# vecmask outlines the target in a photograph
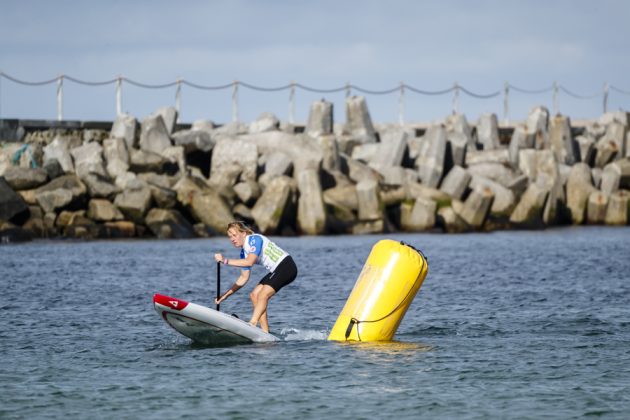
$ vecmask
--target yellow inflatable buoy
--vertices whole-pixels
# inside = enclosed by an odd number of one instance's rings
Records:
[[[380,240],[373,248],[359,276],[349,297],[327,340],[346,341],[378,341],[391,340],[408,308],[418,291],[428,272],[428,265],[425,257],[421,252],[404,243],[391,240]]]

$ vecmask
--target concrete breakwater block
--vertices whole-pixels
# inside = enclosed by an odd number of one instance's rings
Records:
[[[473,151],[469,151],[466,155],[466,165],[472,165],[486,163],[495,163],[510,167],[512,164],[509,153],[508,149],[504,148],[496,148],[491,150]]]
[[[260,196],[261,194],[261,188],[255,181],[247,180],[239,183],[234,186],[234,191],[241,202],[246,205],[253,205]]]
[[[103,148],[99,143],[91,142],[75,148],[71,150],[71,154],[74,160],[76,174],[82,179],[91,172],[103,176],[107,176],[105,169],[103,157]]]
[[[573,224],[580,224],[584,223],[586,216],[586,208],[589,197],[595,189],[592,183],[591,170],[585,163],[578,163],[571,168],[566,186],[567,206],[571,214]]]
[[[468,187],[472,177],[470,173],[465,169],[459,166],[454,166],[445,177],[440,187],[440,190],[446,193],[456,200],[461,200]]]
[[[551,119],[549,129],[549,141],[551,149],[555,155],[557,162],[563,163],[568,165],[572,165],[580,160],[579,149],[578,145],[573,138],[571,131],[570,119],[565,116],[557,115]]]
[[[593,191],[589,196],[587,204],[587,224],[604,224],[607,211],[608,201],[609,201],[608,196],[600,191]]]
[[[192,215],[196,221],[203,223],[217,233],[221,233],[226,231],[227,224],[235,219],[230,208],[217,191],[209,187],[207,187],[198,192],[192,192],[192,198],[190,202],[189,208]]]
[[[495,195],[489,187],[483,187],[478,189],[472,190],[462,206],[454,205],[453,208],[458,215],[471,227],[475,229],[480,229],[486,220],[490,210]]]
[[[165,127],[169,136],[173,133],[178,119],[178,113],[175,107],[171,106],[167,107],[163,107],[159,108],[149,116],[153,118],[158,116],[161,117]]]
[[[110,137],[113,139],[120,139],[124,141],[128,149],[135,148],[137,144],[138,121],[132,115],[126,114],[120,114],[115,120],[110,131]]]
[[[318,235],[323,233],[326,228],[326,214],[318,172],[312,169],[299,172],[297,179],[297,184],[299,192],[297,219],[298,229],[302,232],[309,235]]]
[[[12,189],[16,191],[27,190],[39,187],[47,182],[48,178],[47,172],[41,168],[25,168],[17,166],[11,166],[6,169],[2,175],[2,176]]]
[[[252,210],[252,216],[260,230],[264,234],[270,234],[277,233],[278,228],[296,188],[294,180],[285,176],[279,176],[270,181],[263,193],[256,203]]]
[[[89,173],[84,176],[82,180],[86,186],[89,197],[100,198],[113,198],[117,194],[121,192],[120,188],[111,182],[111,178],[95,173]]]
[[[494,197],[490,211],[490,215],[498,218],[509,217],[516,204],[516,198],[513,191],[494,181],[477,175],[476,175],[471,178],[470,185],[470,189],[477,190],[488,188],[493,191]]]
[[[145,220],[146,225],[157,238],[162,239],[183,239],[195,237],[195,232],[193,226],[183,217],[179,211],[171,209],[165,209],[153,208],[148,213]]]
[[[465,165],[466,154],[469,147],[472,149],[475,146],[470,146],[470,139],[463,134],[458,132],[447,132],[447,138],[448,146],[450,150],[450,154],[454,165],[463,166]]]
[[[51,212],[63,209],[71,205],[80,206],[86,195],[87,189],[84,183],[75,175],[67,175],[57,178],[35,190],[35,196],[39,204],[45,212]]]
[[[4,179],[5,178],[0,177],[0,220],[18,223],[23,223],[28,219],[30,214],[28,205],[19,194],[16,193]]]
[[[352,138],[360,143],[373,143],[377,140],[375,131],[365,98],[360,96],[355,96],[346,99],[346,122],[345,131],[350,134]]]
[[[630,191],[622,190],[611,194],[609,198],[608,206],[606,211],[605,222],[608,225],[627,225],[630,220]]]
[[[526,125],[521,124],[515,127],[509,144],[508,149],[510,160],[513,167],[519,167],[519,156],[520,150],[525,149],[530,149],[534,148],[534,137],[529,135]]]
[[[248,131],[250,134],[254,134],[267,132],[272,131],[278,131],[280,126],[280,122],[276,116],[272,113],[268,112],[263,112],[254,122],[250,123]]]
[[[81,146],[79,142],[78,145],[75,141],[68,137],[56,136],[51,143],[50,143],[43,148],[44,155],[43,159],[44,163],[54,160],[58,162],[65,174],[74,173],[74,163],[70,154],[70,148]]]
[[[479,163],[481,164],[469,165],[467,169],[472,175],[482,176],[497,182],[508,188],[518,179],[519,175],[515,170],[502,164],[496,163]]]
[[[106,171],[111,177],[115,178],[128,170],[129,166],[129,150],[123,138],[111,138],[103,141],[103,148],[102,152],[105,163]]]
[[[484,114],[480,116],[476,127],[477,141],[484,151],[492,150],[498,148],[500,145],[498,127],[498,122],[496,114]]]
[[[424,145],[418,157],[415,162],[415,166],[418,170],[419,177],[423,184],[433,188],[437,188],[442,180],[446,155],[446,129],[441,125],[432,125],[427,131],[424,136]]]
[[[124,216],[117,207],[112,204],[109,200],[103,199],[92,199],[89,201],[88,208],[87,217],[95,221],[102,222],[114,221],[119,220],[123,220]]]
[[[630,159],[625,158],[611,163],[605,166],[602,173],[601,182],[601,191],[607,194],[611,194],[620,189],[630,189]]]
[[[141,124],[141,130],[139,144],[140,149],[159,154],[166,148],[172,145],[169,135],[169,132],[164,121],[160,115],[153,115],[144,119]]]
[[[595,147],[596,153],[595,157],[594,166],[598,168],[604,168],[606,165],[614,160],[620,151],[619,146],[616,142],[608,138],[603,137],[596,143]]]
[[[407,141],[408,137],[407,132],[399,128],[389,129],[382,133],[380,142],[376,153],[369,162],[375,167],[390,167],[402,165],[403,158],[407,147]]]
[[[472,147],[474,147],[475,143],[472,136],[472,128],[468,122],[466,116],[463,114],[451,114],[446,117],[444,122],[446,129],[448,133],[457,133],[462,135],[466,139],[468,144]]]
[[[325,135],[329,135],[333,133],[333,127],[334,123],[333,114],[333,104],[324,100],[316,101],[311,104],[309,115],[305,130],[308,135],[314,138]]]
[[[323,191],[323,199],[326,204],[342,207],[352,211],[358,211],[359,203],[356,186],[355,184],[347,184],[345,185],[340,185]]]
[[[450,206],[446,207],[441,207],[437,212],[437,220],[438,224],[442,226],[443,230],[448,233],[461,233],[466,232],[470,230],[470,226],[457,214],[453,207]]]
[[[580,161],[586,163],[590,166],[593,165],[596,151],[595,146],[595,140],[592,136],[588,135],[580,135],[575,138],[575,140],[578,145],[580,157]]]
[[[436,223],[436,218],[437,204],[432,200],[420,197],[412,203],[405,202],[401,204],[401,208],[400,225],[402,230],[409,232],[413,232],[426,231],[432,229]]]
[[[151,190],[147,187],[136,189],[126,189],[116,196],[114,203],[120,210],[124,214],[127,219],[133,221],[134,223],[141,224],[144,222],[144,217],[151,207],[152,201]]]
[[[521,198],[521,199],[510,216],[510,222],[520,227],[533,228],[539,228],[543,227],[543,218],[542,220],[544,206],[549,195],[550,188],[533,183],[527,189]]]
[[[380,219],[384,216],[383,215],[379,191],[380,191],[378,183],[372,180],[366,180],[359,182],[356,186],[356,191],[358,202],[358,216],[360,220],[365,221]]]
[[[531,138],[530,142],[533,143],[533,147],[539,150],[547,147],[549,143],[549,134],[548,130],[549,124],[549,112],[547,108],[542,106],[538,106],[533,108],[529,113],[526,124],[528,134]]]
[[[197,152],[209,153],[213,148],[216,142],[208,131],[191,129],[189,130],[183,130],[173,133],[171,137],[175,146],[182,146],[186,154]]]

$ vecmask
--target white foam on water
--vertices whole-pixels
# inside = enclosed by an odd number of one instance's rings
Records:
[[[281,330],[280,335],[284,341],[317,341],[326,340],[328,336],[329,332],[328,331],[310,330],[301,330],[293,328],[285,328]]]

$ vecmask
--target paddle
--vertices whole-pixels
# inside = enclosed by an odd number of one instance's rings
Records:
[[[217,279],[216,296],[218,300],[221,296],[220,287],[220,275],[221,269],[220,271],[221,263],[219,262],[217,262]],[[216,306],[216,310],[219,311],[220,311],[220,304],[217,304]]]

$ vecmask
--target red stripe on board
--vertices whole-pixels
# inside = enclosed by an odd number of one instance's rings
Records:
[[[185,308],[188,304],[188,302],[183,300],[159,294],[154,294],[153,302],[176,310],[181,310]]]

